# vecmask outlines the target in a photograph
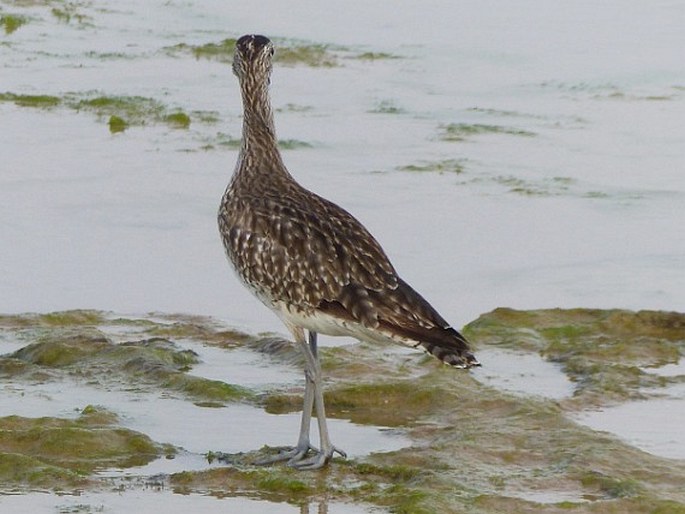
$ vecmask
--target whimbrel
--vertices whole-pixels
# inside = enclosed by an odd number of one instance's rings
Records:
[[[317,469],[327,464],[335,453],[345,454],[331,443],[327,429],[322,387],[322,376],[317,349],[317,334],[342,335],[376,343],[398,343],[425,350],[450,366],[465,368],[479,365],[463,336],[449,325],[427,301],[399,277],[380,245],[358,220],[342,208],[299,185],[285,167],[278,148],[268,90],[271,76],[274,47],[268,38],[258,35],[246,35],[237,40],[232,70],[239,80],[244,111],[242,141],[236,168],[222,199],[218,215],[220,233],[229,259],[244,285],[278,316],[289,330],[305,356],[305,381],[304,406],[297,445],[275,457],[271,461],[286,460],[291,466],[302,469]],[[310,442],[311,408],[315,409],[320,438],[318,451]]]

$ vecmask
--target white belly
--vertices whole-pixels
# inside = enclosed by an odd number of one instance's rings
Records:
[[[407,346],[416,347],[420,342],[399,337],[378,330],[365,327],[359,323],[347,321],[327,314],[319,313],[308,315],[288,309],[284,304],[280,303],[271,307],[287,327],[300,327],[309,331],[331,336],[347,336],[372,343],[399,344]]]

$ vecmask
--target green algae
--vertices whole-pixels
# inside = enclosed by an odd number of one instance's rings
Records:
[[[685,463],[649,455],[607,434],[571,422],[566,414],[578,405],[510,395],[479,383],[470,373],[452,369],[422,356],[398,359],[367,343],[321,349],[327,407],[332,416],[376,425],[395,426],[414,442],[410,448],[345,460],[336,457],[330,467],[320,472],[300,472],[284,466],[262,467],[254,463],[278,449],[267,449],[229,456],[210,453],[207,458],[225,464],[208,470],[177,472],[168,478],[175,493],[196,492],[221,496],[241,495],[305,505],[317,501],[363,502],[395,512],[493,513],[498,512],[633,512],[637,514],[679,512],[685,510]],[[73,311],[67,315],[52,313],[50,322],[84,320],[83,334],[72,323],[51,325],[41,315],[29,315],[44,342],[63,341],[82,352],[78,359],[73,352],[68,359],[46,359],[59,367],[45,369],[83,372],[88,367],[111,374],[109,360],[132,367],[121,375],[160,384],[161,376],[190,377],[181,370],[192,368],[197,356],[176,346],[172,339],[187,339],[229,348],[244,345],[290,365],[300,366],[293,345],[279,338],[234,337],[231,330],[204,317],[162,315],[133,319]],[[464,330],[480,350],[486,346],[513,348],[526,352],[588,355],[598,369],[609,368],[617,362],[639,367],[677,361],[682,351],[683,315],[672,313],[587,310],[519,311],[500,309],[481,317]],[[116,415],[88,405],[77,420],[43,419],[38,423],[19,418],[0,418],[0,429],[63,429],[62,436],[84,437],[84,446],[94,457],[83,464],[59,455],[59,444],[18,447],[12,462],[20,460],[26,465],[12,477],[0,452],[0,483],[29,484],[33,467],[43,488],[93,481],[89,472],[111,457],[126,460],[126,452],[110,457],[105,448],[94,448],[84,431],[118,428]],[[110,344],[119,354],[111,360],[107,346],[94,353],[86,350],[90,338],[99,349],[98,326],[135,330],[136,339]],[[260,399],[266,406],[280,396],[281,412],[300,408],[302,397],[288,392],[269,391]],[[19,317],[0,317],[2,330],[31,332]],[[544,504],[525,499],[527,492],[548,494],[552,503]],[[618,338],[634,337],[633,342],[614,349],[607,333]],[[34,360],[47,358],[34,347],[29,353]],[[554,503],[554,490],[562,491],[564,500]],[[582,344],[595,337],[595,346]],[[571,492],[577,501],[567,500]]]
[[[236,42],[236,38],[228,38],[216,43],[207,43],[200,45],[190,45],[185,43],[181,43],[164,49],[173,55],[180,53],[190,53],[197,59],[206,59],[217,60],[223,62],[231,62]]]
[[[397,55],[384,52],[376,52],[368,51],[359,54],[355,56],[356,59],[368,61],[389,60],[399,59],[402,57]]]
[[[228,492],[246,494],[273,501],[285,501],[299,503],[325,498],[343,500],[370,501],[379,505],[389,505],[397,507],[414,503],[423,493],[411,490],[408,485],[420,472],[396,467],[385,468],[378,466],[351,463],[340,459],[335,459],[335,468],[330,468],[324,472],[310,473],[303,473],[287,467],[279,466],[267,468],[250,466],[232,461],[232,466],[216,468],[198,472],[184,472],[173,474],[170,478],[171,485],[176,492],[185,493],[202,489],[212,494],[223,495]],[[248,457],[253,461],[271,455],[271,449],[265,448]],[[391,485],[388,480],[394,481]]]
[[[579,191],[576,180],[568,177],[554,177],[533,181],[510,175],[497,175],[486,180],[493,183],[507,188],[508,192],[524,196],[533,197],[547,197],[554,196],[571,195],[583,198],[593,198],[592,194]],[[484,178],[479,178],[473,182],[483,182]],[[606,194],[602,197],[609,197]],[[602,196],[595,196],[598,198]]]
[[[663,377],[650,373],[648,369],[675,363],[685,354],[685,315],[670,312],[578,309],[563,310],[517,311],[510,309],[496,309],[468,325],[465,330],[471,338],[505,347],[536,351],[549,360],[560,363],[564,371],[576,385],[572,405],[582,406],[604,404],[644,397],[646,388],[660,388],[680,379]]]
[[[176,492],[184,493],[192,491],[198,486],[203,487],[211,492],[220,491],[222,495],[228,492],[237,493],[258,490],[261,498],[273,501],[284,501],[295,502],[303,500],[313,494],[316,488],[308,481],[302,480],[302,474],[292,469],[280,467],[270,469],[260,468],[243,469],[232,467],[225,467],[196,472],[182,472],[171,475],[170,480],[172,486]]]
[[[295,112],[299,113],[310,112],[315,108],[308,105],[300,105],[291,103],[287,103],[282,107],[276,109],[277,112]]]
[[[605,497],[610,498],[625,498],[637,496],[645,491],[640,485],[639,482],[633,479],[623,479],[611,477],[595,471],[587,471],[580,479],[582,485],[587,488],[594,488]]]
[[[399,171],[421,173],[427,172],[448,173],[452,173],[459,174],[465,172],[464,160],[454,159],[448,159],[434,162],[423,162],[402,166],[395,168]]]
[[[125,120],[119,116],[115,115],[110,115],[108,122],[108,126],[111,133],[114,134],[119,133],[125,131],[129,127],[129,123]]]
[[[69,106],[78,111],[87,111],[92,112],[99,117],[111,117],[115,116],[124,120],[129,124],[142,125],[148,122],[163,121],[165,116],[165,108],[161,102],[150,98],[138,96],[95,96],[97,97],[78,99],[70,99]]]
[[[201,149],[206,150],[212,150],[218,147],[232,150],[236,150],[240,149],[242,143],[240,137],[235,137],[231,135],[220,132],[211,140],[207,140]]]
[[[29,21],[24,16],[9,14],[2,14],[0,17],[0,26],[5,32],[5,34],[9,35],[13,33],[17,30],[23,25]]]
[[[391,100],[382,100],[372,109],[367,112],[378,114],[401,114],[406,112],[405,110],[397,106],[395,102]]]
[[[118,360],[123,361],[123,366],[132,370],[145,372],[150,370],[159,369],[163,370],[172,369],[179,371],[188,371],[195,364],[199,362],[198,356],[194,351],[181,349],[174,343],[166,338],[154,337],[137,341],[125,342],[115,346],[110,346],[109,352]]]
[[[216,136],[210,139],[205,139],[201,149],[207,151],[219,148],[234,150],[239,150],[241,146],[242,142],[241,138],[219,132]],[[282,139],[278,141],[278,148],[284,151],[307,149],[314,148],[314,144],[305,141],[294,139]]]
[[[355,472],[362,476],[381,478],[389,480],[394,483],[401,482],[408,482],[417,479],[423,472],[422,468],[404,465],[398,465],[380,466],[365,462],[352,463]]]
[[[284,140],[279,140],[278,145],[279,149],[284,150],[289,150],[306,149],[313,148],[312,144],[307,142],[294,139],[286,139]]]
[[[471,112],[475,112],[491,116],[504,117],[520,117],[540,119],[543,118],[540,116],[527,114],[516,111],[487,108],[477,107],[473,107],[466,110]]]
[[[76,93],[69,93],[59,96],[38,94],[34,95],[6,92],[0,94],[0,102],[10,102],[22,107],[29,107],[41,109],[51,109],[60,107],[79,112],[86,112],[94,114],[99,120],[105,120],[111,133],[120,133],[132,126],[142,126],[156,124],[165,124],[173,128],[188,129],[191,123],[191,116],[178,108],[171,109],[158,100],[152,98],[139,96],[106,96],[92,92]],[[204,123],[216,123],[218,118],[216,113],[199,111],[193,114],[195,120]]]
[[[313,67],[333,67],[338,66],[338,61],[336,57],[330,50],[328,46],[323,44],[298,44],[287,46],[277,46],[273,61],[287,66],[302,65]]]
[[[90,310],[71,310],[43,314],[37,313],[32,313],[13,315],[0,315],[0,328],[19,328],[24,327],[43,328],[77,326],[78,327],[92,327],[105,322],[106,317],[103,312]]]
[[[115,425],[117,416],[99,407],[87,406],[76,420],[52,417],[30,418],[15,416],[0,417],[0,486],[19,484],[54,488],[84,484],[86,476],[95,470],[110,467],[130,467],[145,464],[173,450],[155,443],[143,434]]]
[[[194,351],[181,349],[172,341],[157,337],[115,344],[95,328],[89,327],[76,332],[71,328],[56,328],[38,337],[38,340],[0,359],[0,372],[7,376],[34,378],[39,370],[47,370],[43,377],[48,380],[52,369],[65,369],[71,374],[90,378],[97,381],[104,380],[129,382],[131,377],[141,384],[153,384],[168,390],[177,391],[198,402],[232,402],[248,398],[253,394],[245,388],[186,374],[199,361]]]
[[[428,413],[440,402],[441,392],[432,388],[417,388],[415,381],[403,381],[405,382],[363,384],[347,386],[333,389],[325,394],[325,399],[328,410],[332,416],[340,417],[344,415],[353,422],[363,424],[379,424],[383,426],[399,426],[408,424]]]
[[[288,66],[303,65],[313,67],[333,67],[338,65],[337,58],[328,45],[323,44],[296,42],[297,41],[275,39],[274,44],[276,48],[274,56],[274,62]],[[189,53],[197,59],[208,59],[228,63],[232,62],[236,42],[236,38],[228,38],[218,42],[212,42],[199,45],[192,45],[181,43],[165,49],[173,55]]]
[[[527,196],[554,196],[564,194],[568,194],[575,181],[567,177],[555,177],[537,182],[533,182],[512,176],[497,176],[493,178],[493,182],[507,187],[509,192]]]
[[[165,122],[172,127],[176,128],[185,129],[189,128],[191,121],[190,116],[183,112],[174,112],[176,113],[169,114],[164,117]]]
[[[211,402],[229,402],[243,400],[250,397],[251,393],[248,389],[218,381],[188,375],[178,374],[173,374],[162,383],[163,387],[176,390],[181,391],[192,397],[209,401],[209,403],[201,403],[198,405],[211,406],[217,406],[217,404]]]
[[[368,51],[357,53],[348,48],[334,45],[282,38],[272,38],[275,50],[273,59],[275,63],[287,66],[306,66],[318,68],[329,68],[341,66],[341,58],[372,62],[376,61],[398,59],[402,57],[389,53]],[[196,45],[181,43],[167,47],[163,50],[172,55],[191,55],[197,59],[206,59],[226,63],[231,63],[234,55],[236,38],[227,38],[217,42],[212,42]]]
[[[74,471],[57,466],[50,465],[36,458],[16,453],[6,453],[0,450],[0,487],[14,487],[22,485],[34,488],[56,489],[86,486],[88,481],[83,475]]]
[[[84,6],[84,2],[79,2],[63,1],[51,8],[51,15],[61,23],[70,24],[74,23],[80,26],[92,26],[92,17],[82,13],[81,10]]]
[[[408,425],[429,412],[434,405],[439,402],[440,395],[438,391],[416,387],[415,383],[407,382],[360,384],[333,388],[325,392],[325,402],[328,415],[334,418],[344,418],[359,424],[375,424],[391,427]],[[264,403],[266,411],[277,414],[301,410],[302,395],[289,395],[276,393],[265,396]]]
[[[14,359],[39,366],[54,368],[65,367],[99,354],[110,347],[111,343],[102,335],[88,331],[80,332],[68,333],[61,333],[56,337],[46,336],[40,341],[29,345],[9,355],[9,359]]]
[[[397,364],[385,361],[368,345],[323,350],[323,365],[330,382],[325,389],[329,415],[361,422],[392,425],[393,420],[405,428],[418,445],[408,450],[372,455],[362,460],[338,461],[327,471],[325,487],[320,486],[321,477],[307,481],[314,499],[323,495],[345,501],[362,499],[398,512],[546,512],[571,509],[577,512],[652,512],[652,508],[683,509],[685,499],[678,485],[685,475],[684,464],[648,455],[615,438],[572,423],[565,415],[566,403],[514,397],[476,383],[468,374],[448,369],[422,357],[404,366],[404,373],[415,378],[398,383],[387,382]],[[648,350],[645,358],[629,354],[625,358],[647,362],[665,362],[675,355],[668,348],[682,339],[682,315],[667,313],[587,310],[555,311],[560,320],[530,319],[539,311],[522,312],[501,309],[498,316],[484,315],[465,329],[478,346],[494,345],[538,352],[547,347],[546,336],[553,339],[581,337],[598,331],[592,320],[600,320],[614,332],[666,339],[665,348]],[[544,491],[549,490],[575,491],[579,501],[553,505],[541,504],[507,495],[505,491]],[[302,398],[279,393],[265,400],[266,408],[277,412],[293,410]],[[612,360],[597,364],[603,368],[614,366]],[[574,319],[569,323],[557,323],[565,318]],[[538,335],[536,326],[547,335]],[[612,359],[611,351],[602,357]],[[634,353],[642,353],[639,344]]]
[[[102,312],[90,310],[73,310],[69,311],[56,312],[39,315],[34,319],[33,323],[44,324],[50,326],[94,326],[104,322],[105,318]]]
[[[152,321],[148,320],[136,320],[135,325],[145,326],[145,332],[148,336],[155,337],[177,339],[188,339],[200,341],[204,343],[227,348],[231,348],[257,339],[253,336],[218,324],[209,317],[181,315],[169,316],[160,315],[159,320]],[[120,324],[124,327],[131,324],[131,320],[123,319],[114,320],[114,324]]]
[[[194,376],[186,374],[190,369],[192,365],[198,362],[196,354],[189,350],[178,350],[175,344],[163,339],[155,339],[139,342],[127,343],[129,355],[124,359],[122,369],[132,376],[142,381],[151,381],[160,385],[164,388],[181,392],[193,399],[199,401],[220,402],[230,402],[245,399],[251,396],[250,391],[244,388],[219,381]]]
[[[56,107],[62,103],[62,99],[58,97],[50,95],[39,95],[17,94],[6,92],[0,94],[0,101],[5,102],[11,102],[18,106],[25,107],[40,108],[44,109]]]
[[[516,128],[498,125],[482,124],[453,123],[440,126],[441,132],[439,138],[444,141],[457,142],[466,141],[469,137],[487,134],[494,134],[511,135],[529,137],[536,136],[534,132]]]
[[[199,122],[206,124],[214,124],[218,123],[221,119],[220,114],[216,111],[198,110],[194,110],[188,115],[190,119]]]

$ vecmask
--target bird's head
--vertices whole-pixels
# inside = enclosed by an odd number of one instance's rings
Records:
[[[264,81],[268,83],[270,74],[272,69],[272,59],[274,52],[274,48],[271,42],[267,37],[259,35],[245,35],[237,39],[233,64],[233,72],[242,83],[248,75],[259,82]]]

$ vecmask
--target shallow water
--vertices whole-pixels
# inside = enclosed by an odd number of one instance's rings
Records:
[[[196,494],[175,494],[169,490],[144,489],[126,490],[115,492],[87,492],[77,495],[60,495],[41,493],[30,495],[0,495],[0,507],[5,512],[16,514],[95,513],[107,513],[130,512],[134,504],[136,513],[145,514],[155,514],[161,512],[172,514],[194,512],[211,513],[242,512],[257,512],[265,514],[305,514],[321,512],[321,505],[317,502],[310,505],[299,506],[240,497],[217,498],[213,496]],[[358,504],[347,504],[336,502],[323,503],[329,514],[354,514],[381,513],[381,509],[367,508]]]
[[[255,406],[240,403],[219,407],[205,407],[194,404],[172,392],[155,387],[105,376],[95,376],[86,381],[78,375],[59,374],[54,378],[39,382],[7,379],[0,384],[0,416],[15,415],[30,417],[45,416],[76,418],[87,404],[101,406],[118,415],[120,425],[144,433],[158,443],[169,443],[181,450],[172,458],[162,457],[145,465],[135,467],[102,469],[95,473],[104,483],[113,482],[112,492],[94,491],[62,496],[51,494],[0,495],[0,510],[10,512],[119,512],[135,500],[136,512],[185,512],[201,508],[202,512],[272,512],[276,513],[307,512],[307,506],[296,506],[259,499],[238,497],[217,499],[210,496],[178,494],[164,486],[165,478],[172,473],[201,470],[223,466],[218,460],[210,464],[205,455],[209,452],[236,453],[256,450],[264,445],[283,446],[294,444],[299,430],[300,413],[272,415]],[[197,353],[202,362],[189,372],[194,375],[249,387],[257,391],[273,387],[302,388],[302,373],[293,367],[278,363],[269,356],[242,348],[222,349],[185,340],[179,346]],[[345,420],[329,419],[329,432],[336,445],[344,449],[351,458],[367,455],[372,452],[397,450],[411,445],[411,440],[399,431],[365,425],[357,425]],[[361,504],[326,503],[327,512],[344,514],[381,511],[368,509]],[[26,344],[6,338],[0,346],[0,351],[14,351]],[[115,339],[127,331],[120,326],[113,326],[108,334]],[[313,423],[311,440],[318,441],[318,431]],[[311,512],[318,512],[319,504],[314,504]]]
[[[679,384],[659,391],[660,397],[647,400],[634,401],[597,411],[585,411],[574,416],[576,420],[596,430],[611,432],[618,435],[630,444],[650,453],[672,459],[685,459],[685,445],[683,435],[683,428],[685,424],[685,411],[683,407],[685,395],[685,384]]]
[[[188,459],[195,463],[191,467],[209,467],[202,455],[210,451],[232,453],[254,450],[266,444],[270,446],[294,445],[298,434],[300,413],[272,415],[257,407],[240,403],[218,408],[199,406],[169,392],[152,387],[108,380],[106,376],[86,382],[81,378],[65,377],[59,380],[40,383],[15,382],[7,379],[0,386],[0,416],[13,415],[32,417],[38,413],[42,416],[76,417],[87,404],[101,406],[121,416],[121,425],[143,433],[160,443],[168,443],[181,448],[194,455],[150,465],[162,467],[168,472],[182,471]],[[303,387],[303,380],[294,369],[271,362],[264,364],[268,357],[246,350],[223,350],[187,343],[183,347],[197,352],[202,360],[211,363],[192,369],[189,374],[260,389],[271,385]],[[351,456],[361,456],[373,451],[386,451],[397,450],[410,444],[410,440],[394,431],[368,426],[357,425],[345,420],[331,419],[329,429],[332,439]],[[150,470],[133,468],[127,474],[146,475]],[[312,437],[317,441],[318,433],[313,425]],[[251,372],[250,380],[244,377]]]
[[[381,2],[264,2],[257,13],[251,4],[193,0],[155,5],[136,1],[73,3],[86,22],[56,20],[49,6],[22,6],[2,0],[2,10],[28,16],[29,22],[13,33],[0,35],[0,93],[138,95],[155,98],[174,109],[215,111],[220,121],[214,125],[193,121],[188,131],[150,123],[112,136],[104,119],[66,109],[36,110],[0,101],[3,136],[0,140],[0,312],[46,311],[73,308],[94,308],[126,313],[157,311],[211,314],[250,331],[284,331],[278,320],[245,292],[228,270],[216,230],[215,211],[237,157],[232,149],[201,150],[221,132],[238,138],[240,106],[236,83],[227,64],[167,54],[162,48],[180,43],[203,44],[253,31],[279,37],[338,45],[352,52],[388,52],[402,58],[367,62],[343,57],[336,68],[275,67],[272,85],[279,137],[310,142],[314,147],[283,152],[288,167],[303,184],[351,209],[377,236],[401,273],[457,327],[496,307],[612,307],[685,311],[685,243],[680,226],[685,216],[685,135],[685,74],[682,63],[684,5],[670,1],[574,2],[564,6],[536,0],[508,4],[477,1]],[[245,405],[209,410],[168,398],[155,398],[160,416],[149,413],[147,393],[93,388],[75,392],[74,384],[63,382],[24,390],[22,385],[3,383],[0,413],[73,415],[88,402],[126,408],[125,424],[194,452],[159,466],[202,465],[197,455],[207,450],[237,451],[262,445],[291,443],[297,429],[297,415],[271,416]],[[585,414],[578,419],[596,428],[614,431],[646,450],[682,458],[684,445],[674,435],[672,412],[685,412],[685,390],[673,388],[671,396]],[[497,387],[558,399],[567,394],[569,385],[552,365],[533,357],[485,353],[479,378]],[[334,420],[331,429],[340,444],[353,455],[407,443],[376,429]],[[259,356],[236,351],[237,368],[225,380],[243,385],[295,384],[298,372],[285,367],[261,374]],[[269,441],[244,433],[233,439],[216,430],[201,441],[191,433],[203,422],[221,426],[221,420],[237,414],[269,428]],[[534,137],[487,133],[461,142],[442,141],[440,126],[451,123],[492,124],[535,133]],[[0,497],[0,507],[39,509],[59,510],[58,496]],[[398,171],[398,167],[455,159],[465,167],[462,173]],[[190,498],[162,492],[135,492],[170,511]],[[221,350],[206,348],[206,361],[195,372],[219,379]],[[193,495],[209,509],[228,509],[231,502]],[[190,425],[177,429],[168,420],[179,408]],[[384,100],[401,109],[398,114],[373,113]],[[260,512],[273,507],[291,513],[291,505],[257,504]],[[0,352],[16,350],[12,342],[0,341]],[[310,109],[284,109],[289,103]]]
[[[216,315],[256,330],[283,330],[277,319],[244,292],[226,265],[213,217],[235,161],[235,150],[201,151],[200,146],[220,132],[240,136],[240,106],[236,82],[227,64],[168,54],[161,49],[175,44],[214,42],[252,30],[280,37],[340,45],[354,52],[387,52],[403,58],[368,62],[342,57],[338,68],[276,67],[273,79],[274,107],[307,106],[311,109],[277,111],[279,137],[312,142],[313,148],[285,152],[285,161],[300,181],[351,209],[380,239],[402,274],[458,326],[499,305],[517,308],[586,306],[685,310],[685,242],[677,229],[685,213],[685,186],[682,120],[685,115],[680,27],[674,22],[682,9],[671,2],[576,3],[560,12],[537,0],[488,10],[479,2],[388,5],[353,2],[343,8],[303,0],[288,8],[266,1],[262,17],[245,4],[227,6],[220,1],[172,3],[154,8],[134,2],[77,4],[91,25],[58,22],[48,9],[11,7],[32,20],[2,40],[0,90],[26,94],[86,93],[148,96],[185,111],[208,110],[220,116],[217,125],[193,122],[187,131],[152,124],[114,135],[93,114],[57,109],[49,112],[0,103],[3,124],[11,128],[0,143],[3,162],[0,184],[3,254],[0,264],[0,313],[89,307],[126,312],[167,311]],[[537,136],[480,135],[459,143],[440,140],[441,123],[495,124],[532,132]],[[465,164],[463,174],[397,172],[395,167],[455,158]],[[371,112],[384,100],[403,110],[398,115]],[[585,38],[570,37],[582,25]]]
[[[543,397],[548,399],[559,400],[573,395],[574,386],[558,365],[547,361],[537,354],[498,349],[496,350],[489,349],[479,352],[479,358],[485,366],[475,369],[471,372],[477,380],[496,388],[522,395]]]
[[[663,389],[647,391],[648,399],[632,401],[613,407],[583,411],[570,415],[574,420],[593,429],[614,433],[630,444],[655,455],[675,459],[685,459],[685,445],[682,434],[685,423],[685,384],[678,384]],[[471,371],[475,378],[488,385],[520,395],[535,396],[555,400],[571,397],[575,387],[558,365],[550,362],[535,354],[499,349],[489,349],[478,353],[484,366]],[[675,377],[685,375],[685,358],[677,364],[670,364],[655,368],[649,368],[644,371],[662,376]],[[546,495],[559,501],[565,501],[564,494],[552,492],[531,492],[531,496],[523,493],[530,500],[543,502],[542,498]]]

